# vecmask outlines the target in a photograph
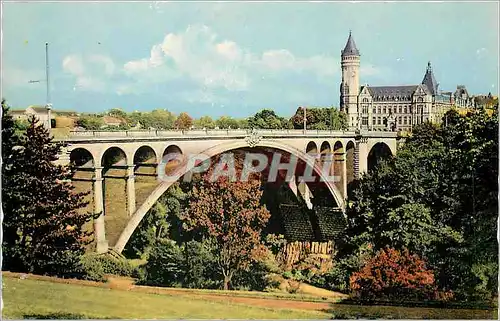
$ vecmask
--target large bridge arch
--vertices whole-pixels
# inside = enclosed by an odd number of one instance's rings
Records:
[[[263,140],[251,147],[256,147],[271,148],[283,151],[294,155],[299,159],[311,165],[320,178],[324,181],[328,190],[340,208],[345,208],[343,195],[334,183],[327,179],[319,166],[312,157],[292,146],[275,140]],[[114,246],[115,251],[121,253],[135,230],[144,217],[155,203],[167,190],[175,181],[171,180],[160,183],[144,202],[136,211],[130,219],[127,225],[120,235],[119,239]],[[230,141],[207,149],[201,153],[205,157],[211,158],[222,153],[237,149],[249,147],[248,143],[241,141]],[[179,177],[191,170],[194,166],[190,165],[185,167]]]

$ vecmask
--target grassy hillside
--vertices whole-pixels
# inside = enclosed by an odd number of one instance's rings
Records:
[[[73,280],[67,280],[29,275],[28,278],[20,278],[19,274],[5,273],[3,277],[3,318],[10,319],[32,318],[45,319],[121,318],[134,319],[271,319],[305,319],[358,318],[371,319],[375,318],[398,319],[497,319],[497,311],[490,310],[468,309],[413,308],[389,306],[365,306],[336,304],[331,301],[314,302],[291,295],[281,298],[271,293],[249,292],[245,295],[242,291],[213,291],[143,287],[133,287]]]
[[[71,319],[94,318],[161,319],[191,319],[210,318],[235,319],[239,318],[262,319],[287,319],[306,318],[313,319],[328,318],[329,314],[317,311],[282,309],[277,309],[247,306],[225,300],[212,301],[187,295],[161,295],[93,287],[79,285],[55,283],[44,281],[14,278],[3,276],[3,297],[4,303],[3,318],[13,319],[28,318],[60,318]]]

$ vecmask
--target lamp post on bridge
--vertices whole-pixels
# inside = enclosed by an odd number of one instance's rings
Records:
[[[307,122],[306,113],[306,108],[307,107],[303,106],[304,117],[303,121],[303,125],[304,135],[306,132],[306,120]]]

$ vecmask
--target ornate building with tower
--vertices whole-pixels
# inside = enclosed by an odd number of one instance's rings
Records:
[[[357,48],[351,33],[350,33],[345,47],[341,52],[342,81],[340,87],[340,110],[347,114],[348,123],[350,128],[370,130],[398,130],[411,131],[412,126],[428,121],[433,122],[440,122],[445,112],[453,106],[469,108],[474,106],[474,98],[468,94],[465,86],[459,85],[454,93],[438,90],[438,84],[433,73],[431,64],[429,61],[422,83],[414,85],[378,86],[360,85],[359,75],[360,63],[360,53]]]

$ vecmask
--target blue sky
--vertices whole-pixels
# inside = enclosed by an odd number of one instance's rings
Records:
[[[379,85],[415,84],[421,82],[429,59],[441,89],[454,90],[457,84],[465,84],[471,93],[498,93],[498,3],[203,3],[168,3],[156,2],[122,3],[3,3],[2,94],[14,108],[45,103],[45,87],[44,83],[28,84],[29,80],[45,79],[45,41],[50,43],[51,93],[54,109],[69,109],[84,112],[96,112],[118,107],[128,111],[165,108],[177,113],[185,111],[196,117],[203,115],[245,117],[263,108],[271,108],[283,116],[291,116],[298,106],[339,106],[340,50],[344,47],[350,28],[361,54],[360,84]]]

